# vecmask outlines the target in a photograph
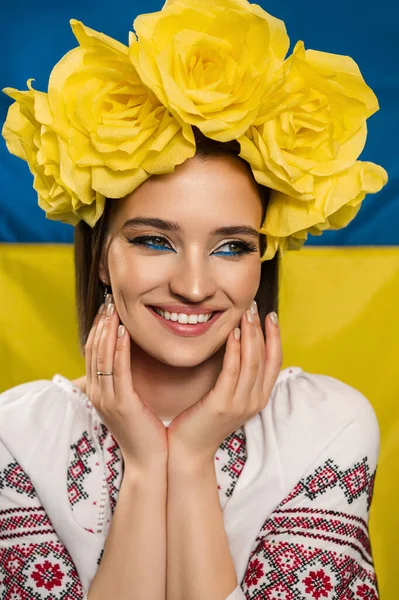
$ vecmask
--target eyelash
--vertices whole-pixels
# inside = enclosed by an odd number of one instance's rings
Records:
[[[226,243],[222,245],[234,245],[241,249],[239,252],[232,252],[222,253],[223,255],[228,256],[238,256],[252,252],[257,252],[258,249],[256,245],[250,242],[236,241],[231,241]],[[143,236],[132,239],[128,239],[128,243],[136,245],[143,246],[150,250],[165,247],[160,245],[147,244],[146,241],[155,239],[160,240],[167,241],[165,237],[161,236]]]

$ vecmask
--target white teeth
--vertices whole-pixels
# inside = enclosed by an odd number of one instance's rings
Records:
[[[155,311],[162,317],[166,320],[177,321],[183,324],[191,324],[204,323],[208,321],[214,313],[193,315],[189,315],[182,313],[171,313],[167,311],[162,311],[161,309],[155,308]]]

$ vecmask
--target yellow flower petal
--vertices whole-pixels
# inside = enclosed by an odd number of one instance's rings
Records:
[[[16,102],[9,107],[7,117],[2,129],[2,134],[6,142],[7,147],[10,153],[15,155],[24,160],[27,159],[22,139],[33,138],[34,127],[30,121],[21,113],[19,104]]]
[[[148,178],[149,174],[142,168],[134,170],[121,172],[115,171],[115,172],[105,167],[92,167],[92,182],[93,188],[108,198],[121,198],[130,193]]]
[[[129,56],[143,81],[182,124],[186,123],[198,127],[207,137],[222,141],[232,140],[244,134],[256,117],[260,100],[267,84],[280,66],[288,49],[289,42],[284,23],[268,14],[259,6],[237,0],[203,2],[192,0],[179,1],[166,3],[162,11],[137,17],[134,24],[137,36],[131,36],[129,43]]]
[[[93,47],[97,49],[102,46],[107,50],[114,50],[119,53],[128,55],[128,47],[116,40],[100,32],[98,32],[86,26],[81,22],[71,18],[70,23],[73,32],[81,47],[84,48],[88,48]]]
[[[350,169],[333,177],[317,179],[315,183],[315,200],[307,202],[301,201],[277,191],[272,192],[264,222],[259,232],[267,236],[268,245],[262,260],[271,260],[279,247],[283,251],[289,249],[299,249],[305,242],[309,233],[313,235],[320,235],[322,231],[329,229],[340,229],[346,227],[356,216],[367,193],[378,193],[387,182],[387,173],[383,168],[372,163],[357,161]]]

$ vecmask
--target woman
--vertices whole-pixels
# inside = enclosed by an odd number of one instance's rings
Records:
[[[386,179],[382,168],[357,160],[373,95],[353,67],[337,75],[327,113],[315,92],[330,84],[331,73],[323,73],[320,52],[306,56],[297,45],[293,58],[282,61],[288,47],[283,24],[254,5],[238,1],[209,7],[209,2],[168,2],[160,13],[140,16],[134,24],[139,38],[126,47],[73,21],[80,47],[59,62],[50,78],[48,93],[7,91],[15,99],[3,132],[10,150],[29,161],[41,205],[49,216],[74,224],[78,317],[87,373],[74,382],[60,375],[18,386],[0,395],[0,446],[2,538],[0,588],[6,597],[57,598],[241,599],[254,598],[377,598],[377,584],[368,537],[368,519],[379,448],[379,427],[369,401],[358,390],[329,376],[305,373],[299,366],[281,370],[282,352],[277,316],[278,262],[281,251],[300,247],[308,235],[354,218],[364,193],[378,191]],[[354,80],[368,110],[355,116],[361,101],[342,103],[357,125],[333,125],[337,87]],[[204,87],[201,94],[186,91],[177,62],[172,70],[162,51],[184,58],[191,83]],[[313,71],[310,92],[301,91],[295,71],[300,66]],[[268,62],[253,41],[264,44],[266,27],[270,41]],[[240,56],[227,41],[244,30]],[[235,77],[219,76],[228,63]],[[279,151],[271,139],[270,123],[281,147]],[[252,66],[241,56],[253,51]],[[295,104],[295,113],[290,121],[286,114]],[[276,116],[274,93],[282,112]]]

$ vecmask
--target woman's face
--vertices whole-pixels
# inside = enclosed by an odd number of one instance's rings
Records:
[[[211,357],[224,345],[231,330],[238,325],[243,314],[256,294],[260,281],[261,268],[258,230],[261,226],[262,206],[255,184],[244,166],[238,160],[228,156],[219,156],[203,160],[193,157],[177,167],[173,173],[151,177],[125,199],[117,200],[111,213],[109,231],[100,267],[100,278],[111,284],[116,308],[134,343],[147,353],[163,363],[177,367],[190,367],[198,365]],[[176,313],[184,313],[184,309],[200,308],[205,311],[223,311],[211,319],[205,331],[189,335],[176,332],[163,322],[149,306],[161,308],[165,305],[176,306]],[[141,224],[130,221],[140,217],[172,222],[179,226],[179,231],[150,224]],[[238,226],[252,228],[255,233],[212,233],[216,228]],[[243,251],[249,243],[253,251]],[[146,235],[156,239],[139,240]]]

